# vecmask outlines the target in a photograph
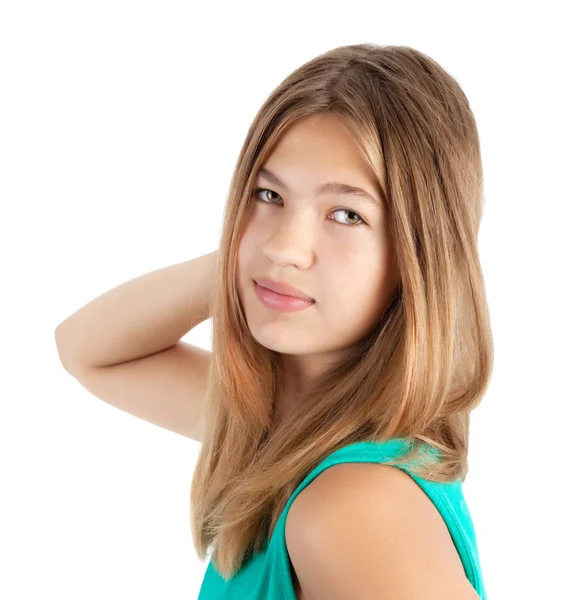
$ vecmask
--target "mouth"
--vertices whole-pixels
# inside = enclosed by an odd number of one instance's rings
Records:
[[[263,277],[252,279],[261,287],[270,290],[280,295],[301,299],[314,302],[314,299],[302,293],[299,289],[292,286],[287,283],[279,281],[276,281]]]
[[[260,285],[257,281],[253,280],[254,287],[256,296],[265,307],[280,312],[293,312],[305,309],[315,304],[315,300],[281,294]]]

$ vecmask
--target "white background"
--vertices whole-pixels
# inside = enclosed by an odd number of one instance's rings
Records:
[[[57,598],[61,600],[196,599],[206,565],[195,555],[189,533],[189,486],[200,445],[114,408],[89,393],[60,366],[53,335],[57,324],[92,299],[132,277],[216,250],[229,178],[250,122],[269,92],[290,72],[314,56],[336,46],[364,42],[412,46],[434,58],[458,80],[469,99],[480,128],[487,202],[479,242],[495,337],[495,369],[488,393],[472,415],[470,471],[463,488],[476,528],[485,582],[490,600],[575,597],[575,497],[569,490],[574,475],[576,294],[575,67],[574,21],[569,18],[569,2],[523,3],[274,2],[217,4],[163,1],[34,2],[15,0],[0,4],[0,162],[1,350],[0,597],[7,600]],[[184,336],[189,342],[211,349],[211,320]]]

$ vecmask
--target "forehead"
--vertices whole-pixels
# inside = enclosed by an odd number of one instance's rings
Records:
[[[344,193],[356,191],[374,199],[382,204],[383,199],[376,176],[348,131],[336,119],[316,115],[314,119],[308,118],[291,126],[274,145],[258,174],[269,182],[295,193],[312,191],[316,195],[320,193]]]
[[[297,122],[287,129],[277,141],[268,160],[275,162],[291,160],[297,162],[300,156],[302,161],[313,160],[317,163],[325,163],[327,167],[332,166],[336,169],[342,170],[348,167],[353,171],[360,171],[370,175],[372,171],[366,162],[355,141],[341,123],[333,117],[322,115],[316,115]]]

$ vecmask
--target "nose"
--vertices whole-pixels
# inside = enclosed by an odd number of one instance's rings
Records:
[[[312,221],[312,216],[309,218],[301,213],[295,213],[291,216],[286,213],[275,221],[270,234],[263,245],[263,252],[271,261],[280,265],[292,264],[302,269],[306,269],[311,264],[314,253],[315,233]]]

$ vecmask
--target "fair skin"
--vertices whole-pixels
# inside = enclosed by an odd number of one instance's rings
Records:
[[[253,197],[240,243],[236,284],[252,335],[262,345],[281,354],[283,363],[283,386],[277,402],[280,418],[291,411],[291,394],[305,390],[315,377],[344,356],[350,346],[365,337],[379,320],[398,282],[396,262],[384,200],[373,172],[348,133],[332,115],[314,115],[298,123],[284,133],[263,166],[286,184],[281,186],[260,173],[255,187],[266,189]],[[252,278],[262,276],[293,285],[316,302],[300,312],[284,313],[275,311],[263,305],[255,295]],[[343,183],[361,188],[374,198],[374,203],[355,195],[339,195],[334,192],[316,196],[312,190],[328,181]]]
[[[395,467],[382,464],[360,463],[345,463],[331,466],[314,479],[295,499],[287,515],[285,536],[293,574],[292,578],[297,600],[348,600],[353,598],[360,600],[479,600],[479,596],[467,578],[462,562],[447,526],[437,508],[410,475]]]

